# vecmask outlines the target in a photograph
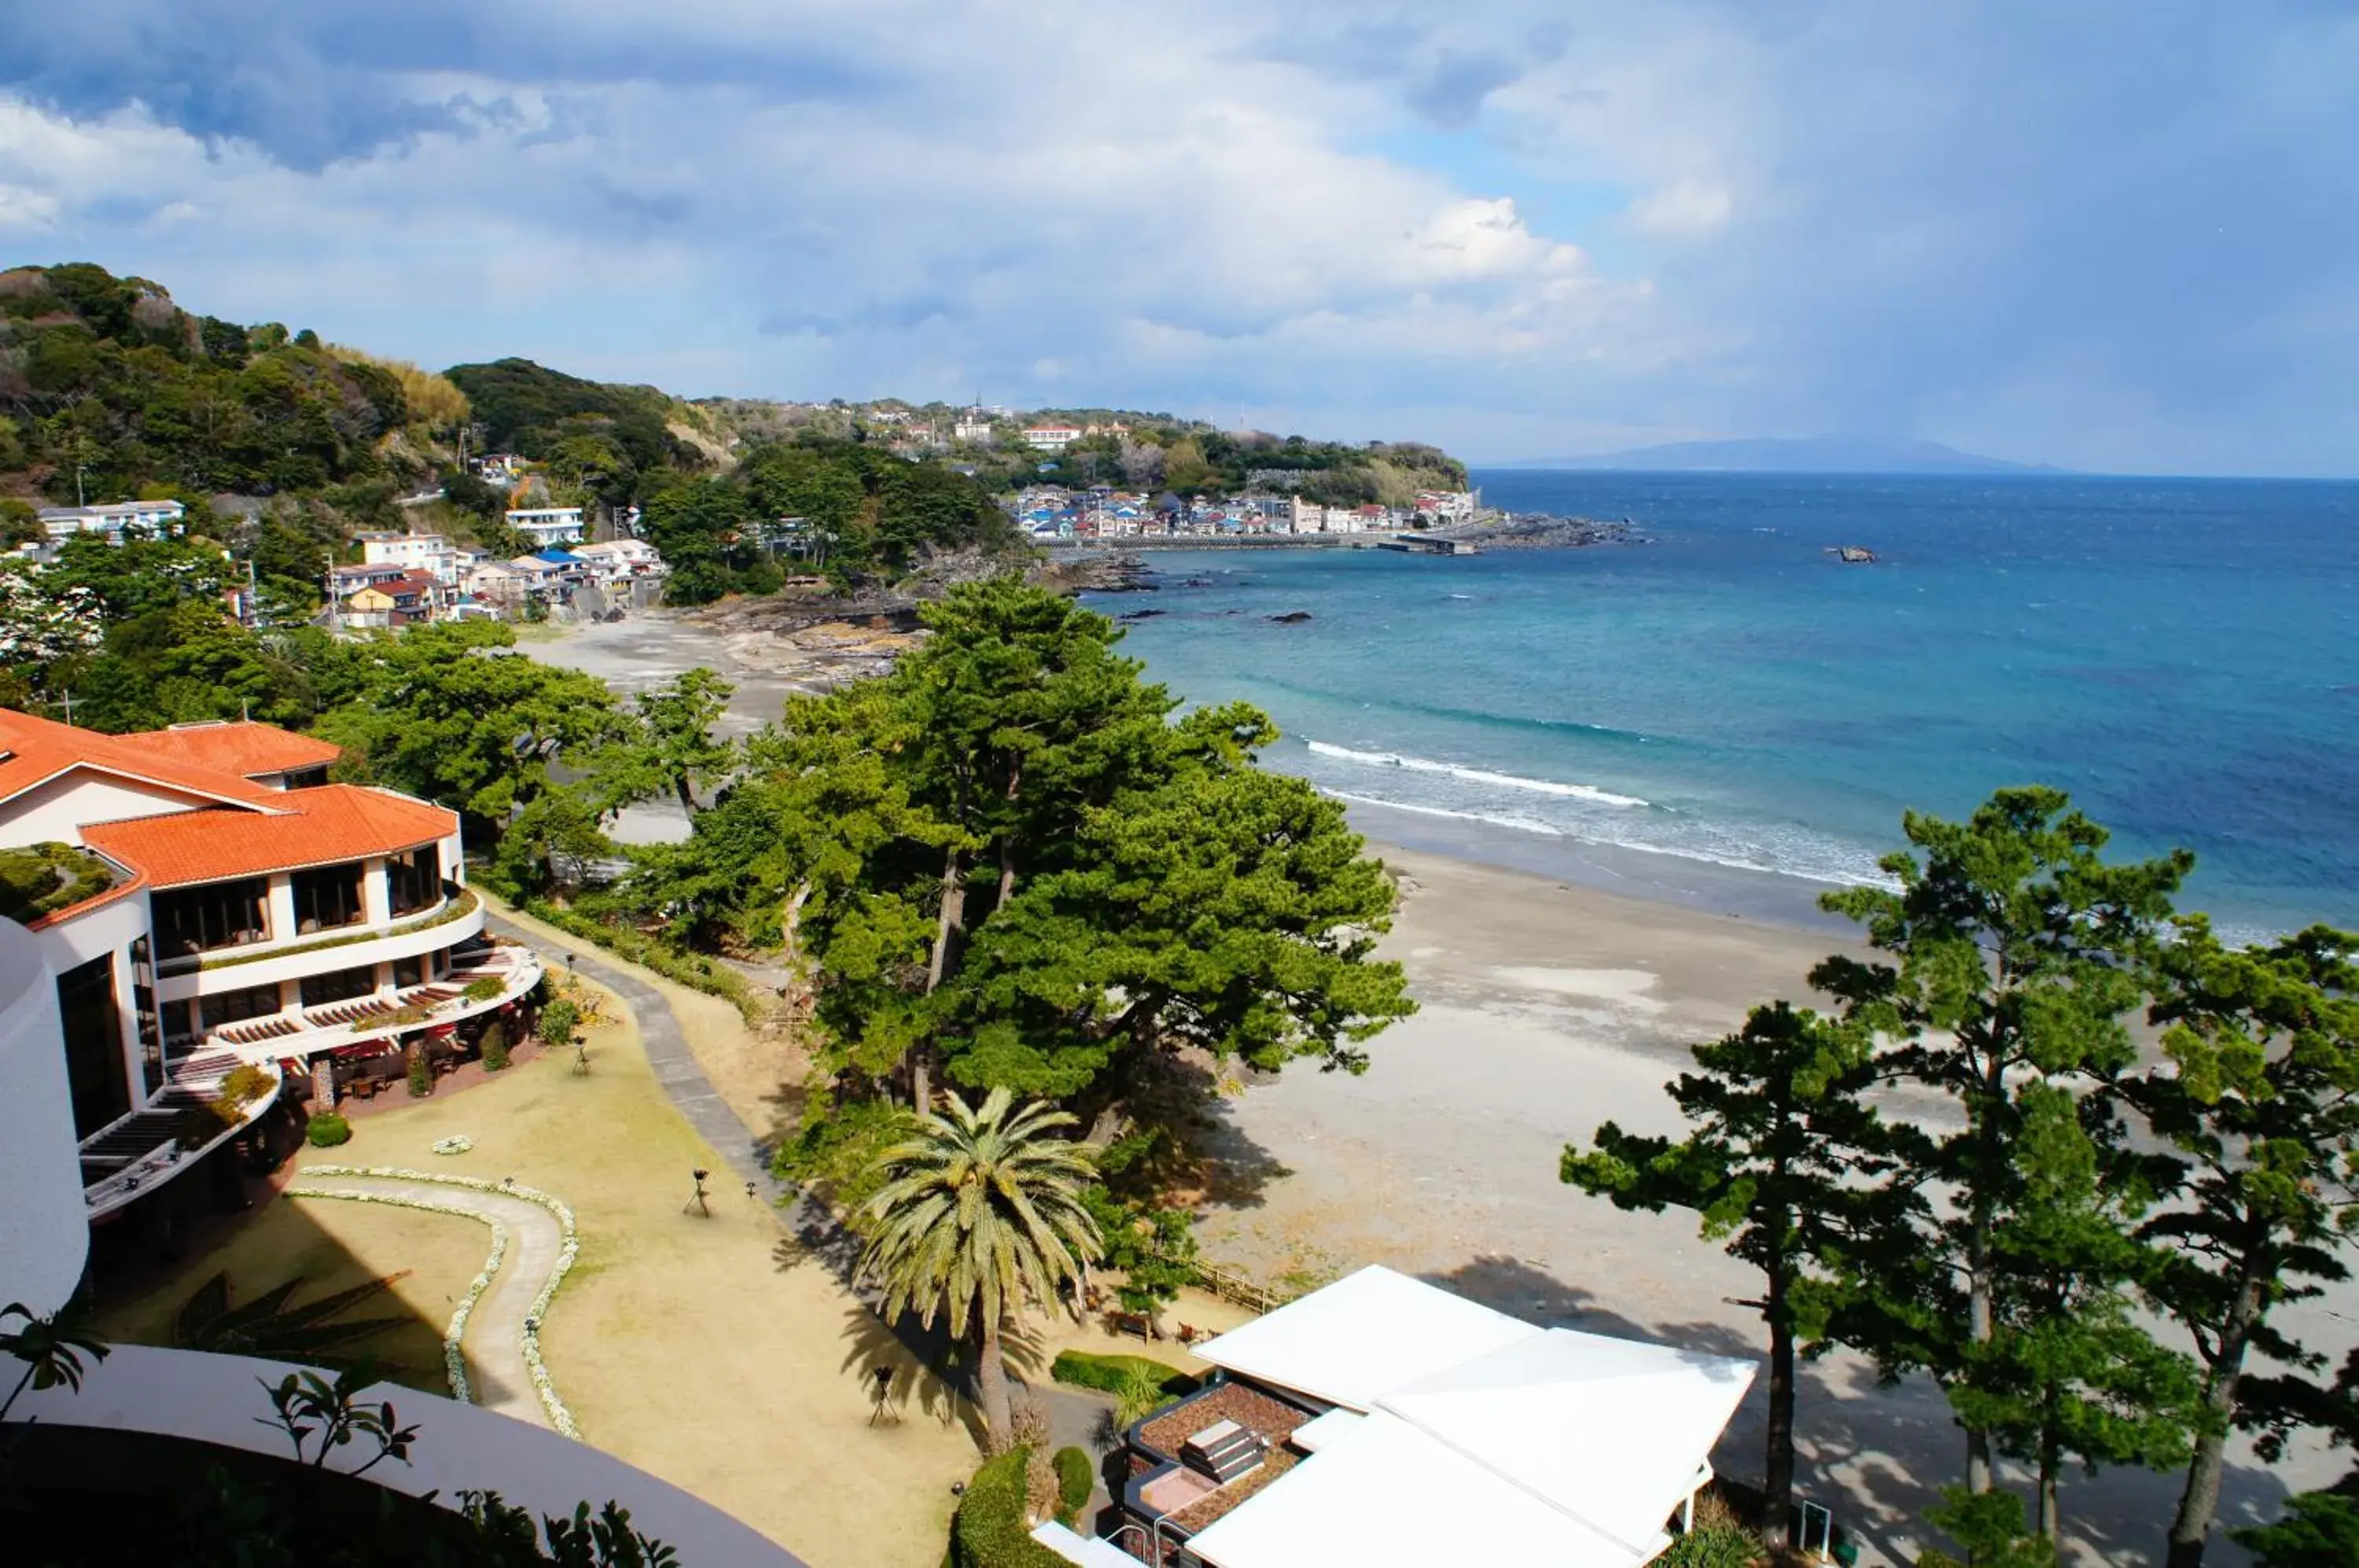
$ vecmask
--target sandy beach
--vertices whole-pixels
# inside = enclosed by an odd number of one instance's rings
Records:
[[[1767,1346],[1748,1299],[1758,1278],[1697,1237],[1692,1215],[1625,1214],[1557,1181],[1560,1149],[1610,1119],[1636,1131],[1674,1132],[1680,1124],[1662,1086],[1688,1064],[1687,1046],[1734,1029],[1749,1006],[1779,997],[1808,1003],[1807,970],[1849,940],[1839,925],[1730,913],[1731,909],[1808,909],[1791,887],[1767,900],[1723,896],[1723,883],[1698,884],[1679,866],[1615,877],[1663,896],[1639,898],[1607,890],[1566,865],[1538,875],[1376,842],[1371,846],[1403,876],[1404,902],[1383,953],[1407,965],[1422,1010],[1370,1043],[1371,1069],[1358,1078],[1305,1071],[1237,1087],[1221,1108],[1221,1192],[1200,1225],[1206,1254],[1276,1282],[1307,1286],[1377,1261],[1430,1278],[1537,1322],[1659,1339],[1723,1353],[1759,1355]],[[1808,1370],[1800,1413],[1803,1487],[1864,1537],[1868,1563],[1913,1561],[1917,1519],[1962,1469],[1962,1444],[1937,1390],[1922,1378],[1883,1389],[1862,1361],[1835,1356]],[[740,682],[730,727],[753,728],[818,674],[776,653],[754,662],[694,623],[668,615],[580,630],[527,651],[635,687],[702,662]],[[2111,1470],[2065,1483],[2064,1506],[2082,1563],[2156,1563],[2180,1477]],[[2240,1450],[2227,1479],[2221,1515],[2230,1526],[2268,1519],[2285,1493],[2331,1482],[2348,1462],[2312,1443],[2267,1468]],[[2286,1312],[2284,1322],[2335,1361],[2359,1338],[2359,1292],[2346,1287]],[[1716,1455],[1730,1475],[1757,1476],[1763,1400],[1758,1388]],[[676,808],[650,807],[622,825],[625,838],[669,837],[686,830]],[[2212,1560],[2233,1564],[2244,1554],[2222,1541]]]

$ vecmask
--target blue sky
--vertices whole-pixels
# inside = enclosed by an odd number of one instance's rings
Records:
[[[82,0],[16,8],[0,38],[0,262],[89,259],[158,279],[195,310],[290,324],[431,365],[509,354],[695,395],[940,398],[1148,407],[1340,438],[1433,439],[1477,460],[1582,453],[1663,440],[1877,430],[2089,470],[2263,474],[2359,474],[2359,9],[2339,0],[2060,0],[2048,4],[1770,0],[1125,5],[594,0]]]

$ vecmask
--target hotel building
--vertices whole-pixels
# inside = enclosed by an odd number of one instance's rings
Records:
[[[387,789],[327,781],[336,746],[256,723],[212,723],[114,736],[0,710],[0,885],[52,980],[88,1218],[102,1222],[183,1175],[263,1116],[292,1076],[310,1078],[314,1110],[333,1103],[335,1062],[468,1037],[532,989],[540,969],[526,949],[486,942],[482,908],[464,886],[460,822],[453,811]],[[223,1081],[242,1064],[256,1068],[272,1086],[225,1123],[216,1105]]]

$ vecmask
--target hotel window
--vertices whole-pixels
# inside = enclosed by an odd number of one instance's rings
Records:
[[[424,962],[421,957],[394,960],[393,966],[394,987],[397,992],[422,985],[425,979]]]
[[[371,995],[377,989],[374,964],[331,972],[304,977],[300,984],[301,1006],[309,1008]]]
[[[113,954],[104,954],[60,974],[56,982],[77,1136],[86,1138],[132,1109],[128,1071],[114,984]]]
[[[142,1073],[146,1094],[152,1095],[162,1087],[165,1077],[165,1043],[155,988],[156,976],[148,938],[143,935],[135,939],[128,948],[133,985],[134,1010],[141,1044]]]
[[[166,958],[198,953],[214,949],[263,942],[269,936],[266,880],[247,878],[152,894],[151,902],[158,945]]]
[[[241,1021],[275,1015],[281,1011],[282,1005],[279,988],[276,985],[239,989],[201,997],[199,1006],[202,1029],[207,1032]]]
[[[290,877],[298,934],[356,924],[364,919],[365,909],[363,890],[363,866],[357,862],[310,871],[295,872]]]
[[[391,913],[397,917],[414,912],[436,903],[440,898],[440,869],[438,844],[428,844],[403,855],[388,856],[386,863]]]

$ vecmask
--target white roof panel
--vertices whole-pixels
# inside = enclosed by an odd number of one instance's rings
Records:
[[[1385,1394],[1378,1406],[1512,1483],[1635,1547],[1649,1540],[1694,1486],[1698,1471],[1754,1380],[1753,1362],[1556,1328]]]
[[[1542,1333],[1538,1327],[1381,1266],[1371,1266],[1194,1348],[1197,1356],[1236,1373],[1364,1411],[1384,1393]]]
[[[1190,1540],[1188,1550],[1218,1568],[1306,1568],[1310,1564],[1350,1563],[1356,1568],[1430,1568],[1438,1563],[1482,1564],[1485,1568],[1636,1568],[1663,1544],[1653,1541],[1641,1552],[1601,1534],[1386,1413],[1369,1418]]]

